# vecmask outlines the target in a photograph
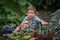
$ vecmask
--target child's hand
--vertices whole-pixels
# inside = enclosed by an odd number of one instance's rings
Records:
[[[27,21],[23,22],[15,29],[15,32],[19,32],[21,29],[25,29],[29,27],[28,26],[29,22]]]
[[[25,24],[29,24],[29,22],[27,21],[25,21],[21,23]]]
[[[21,29],[25,29],[29,27],[28,26],[29,22],[27,21],[23,22],[22,21],[21,28]]]
[[[28,28],[28,24],[23,24],[21,27],[21,29],[27,29]]]

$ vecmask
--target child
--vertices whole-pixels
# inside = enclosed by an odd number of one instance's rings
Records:
[[[42,24],[40,23],[44,24],[48,24],[48,23],[40,19],[36,16],[36,10],[33,6],[29,6],[27,9],[27,15],[24,19],[20,26],[18,26],[18,27],[15,31],[19,30],[19,28],[22,24],[23,25],[25,24],[23,23],[28,23],[28,28],[35,28],[35,29],[39,28],[39,24]],[[26,21],[27,21],[28,22],[26,22]],[[22,26],[22,28],[23,28],[23,27]]]

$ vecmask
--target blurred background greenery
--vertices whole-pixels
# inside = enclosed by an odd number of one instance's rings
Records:
[[[27,12],[26,12],[26,9],[29,5],[33,5],[34,7],[36,7],[36,10],[37,10],[37,14],[42,19],[49,22],[52,22],[53,24],[52,26],[56,26],[57,24],[60,25],[58,22],[59,21],[60,17],[59,15],[60,15],[60,0],[0,0],[0,36],[2,36],[4,34],[3,29],[6,27],[6,24],[8,26],[10,25],[11,26],[11,28],[14,27],[16,28],[16,26],[18,26],[23,20],[26,15]],[[44,16],[45,16],[45,17]],[[11,24],[11,25],[10,24]],[[14,25],[15,25],[15,26]],[[1,39],[2,40],[2,39]]]

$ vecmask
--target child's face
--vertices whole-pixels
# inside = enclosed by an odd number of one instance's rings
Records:
[[[30,19],[33,19],[35,15],[35,14],[34,10],[28,10],[27,14]]]

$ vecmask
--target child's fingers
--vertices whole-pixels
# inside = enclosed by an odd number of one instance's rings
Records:
[[[21,29],[25,29],[29,27],[28,26],[27,24],[23,24],[23,26],[21,26]]]
[[[26,21],[21,23],[25,24],[28,24],[30,22]]]

